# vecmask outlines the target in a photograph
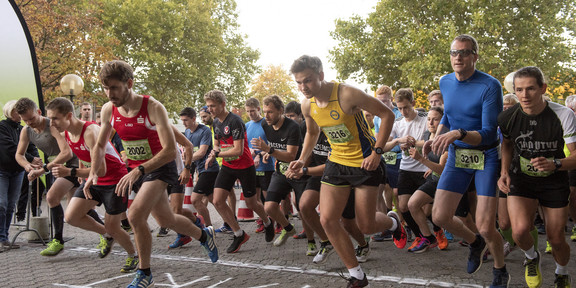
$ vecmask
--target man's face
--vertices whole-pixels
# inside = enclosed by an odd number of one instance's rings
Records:
[[[433,95],[429,100],[430,107],[443,107],[444,104],[442,99],[441,99],[439,95]]]
[[[390,109],[393,109],[392,98],[393,97],[389,94],[387,93],[383,93],[381,94],[377,94],[376,97],[379,100],[386,106]]]
[[[451,64],[454,71],[458,74],[470,74],[474,72],[475,68],[475,64],[478,59],[478,55],[469,52],[472,51],[472,44],[468,41],[454,41],[451,46],[450,50],[456,50],[464,52],[464,54],[468,53],[469,55],[465,56],[459,53],[455,56],[450,55]]]
[[[414,104],[407,100],[402,100],[404,101],[397,101],[397,107],[398,109],[404,117],[405,118],[410,119],[414,112],[413,104],[414,106]]]
[[[102,84],[103,89],[110,102],[117,107],[123,106],[126,102],[131,92],[132,85],[132,81],[130,78],[127,82],[123,82],[115,79],[109,79],[106,84]]]
[[[50,125],[51,126],[56,128],[59,132],[63,132],[68,129],[68,128],[70,124],[70,118],[72,113],[69,113],[66,115],[59,113],[54,110],[47,110],[47,117],[51,120]]]
[[[187,129],[191,129],[196,121],[196,118],[191,118],[185,115],[181,115],[180,118],[183,124]]]
[[[545,84],[540,88],[536,79],[532,77],[520,77],[514,79],[514,87],[515,93],[518,98],[523,110],[530,109],[537,109],[546,103],[542,96],[544,95],[546,91],[547,85]]]
[[[260,120],[261,115],[260,114],[260,107],[257,107],[245,106],[246,111],[251,121],[256,121]]]
[[[39,109],[35,110],[34,109],[30,109],[25,112],[26,113],[20,114],[20,115],[22,119],[26,124],[27,125],[33,128],[37,128],[37,129],[41,128],[40,125],[42,121],[41,112]]]
[[[213,119],[210,113],[202,111],[199,114],[200,117],[202,121],[205,125],[211,126],[213,123]]]
[[[268,105],[264,105],[263,107],[263,111],[265,118],[266,121],[268,125],[276,125],[281,118],[283,114],[282,110],[275,109],[277,108],[271,103]]]
[[[206,100],[206,105],[208,108],[208,110],[212,116],[213,117],[215,118],[222,114],[225,110],[225,103],[219,103],[215,101],[211,100]]]
[[[303,120],[303,119],[302,115],[299,115],[293,112],[288,112],[284,114],[287,118],[289,118],[294,121],[296,121],[299,125]]]
[[[91,117],[92,113],[92,109],[91,105],[84,105],[81,107],[81,111],[82,117],[83,118],[87,119]]]
[[[370,128],[373,128],[374,126],[374,115],[367,111],[363,111],[366,119],[368,123]]]
[[[305,97],[309,99],[318,94],[321,86],[321,84],[324,79],[324,74],[322,71],[319,75],[310,69],[306,69],[301,72],[294,73],[294,78],[297,84],[299,90],[303,93]]]

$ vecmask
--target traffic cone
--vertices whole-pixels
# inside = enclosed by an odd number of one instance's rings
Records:
[[[187,209],[191,210],[194,214],[195,215],[197,215],[197,212],[195,208],[192,204],[191,200],[191,196],[193,192],[193,179],[192,176],[186,185],[185,190],[185,192],[183,204],[183,209]]]
[[[240,198],[238,202],[237,217],[238,221],[250,221],[254,220],[254,215],[252,210],[247,208],[247,207],[243,193],[240,193]]]
[[[129,195],[128,200],[127,208],[131,208],[130,207],[136,195],[136,193],[132,190]]]

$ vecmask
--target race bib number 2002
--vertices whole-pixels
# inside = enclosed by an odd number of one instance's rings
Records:
[[[151,159],[153,156],[149,143],[147,139],[143,139],[141,140],[136,140],[132,141],[122,140],[122,143],[125,149],[128,159],[136,161],[147,160]]]

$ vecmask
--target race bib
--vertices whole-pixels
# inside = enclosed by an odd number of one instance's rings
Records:
[[[56,159],[57,155],[53,155],[55,156],[48,156],[48,163],[52,162]]]
[[[397,153],[395,152],[387,152],[383,154],[384,160],[387,165],[396,165],[397,161]]]
[[[469,149],[456,149],[455,153],[456,157],[455,162],[455,166],[459,168],[482,170],[484,169],[484,155],[483,151],[479,150]]]
[[[286,171],[288,170],[289,164],[290,163],[280,162],[279,160],[278,171],[279,172],[283,175],[285,175]]]
[[[256,176],[265,176],[265,172],[263,171],[256,171]]]
[[[552,174],[553,174],[554,171],[541,171],[535,168],[530,162],[530,160],[520,156],[520,165],[522,173],[523,173],[529,176],[538,177],[546,177]],[[553,160],[553,158],[547,158],[547,160]]]
[[[91,162],[84,161],[79,159],[81,163],[82,163],[84,167],[89,168],[91,167]]]
[[[147,139],[140,140],[133,140],[135,141],[122,140],[122,143],[125,149],[126,153],[128,159],[136,161],[147,160],[151,159],[153,156],[149,143]]]
[[[229,150],[233,148],[235,146],[232,144],[221,144],[221,151],[224,152]],[[239,156],[234,156],[236,157],[223,157],[223,160],[228,162],[233,161],[239,159]]]
[[[334,126],[324,127],[322,129],[324,133],[327,137],[332,143],[344,143],[349,142],[353,138],[350,131],[348,129],[344,124],[339,124]]]

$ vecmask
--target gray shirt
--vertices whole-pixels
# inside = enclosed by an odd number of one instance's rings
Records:
[[[44,118],[46,123],[44,129],[38,134],[32,127],[28,126],[26,129],[26,131],[29,141],[42,151],[48,159],[48,162],[51,162],[60,152],[57,140],[51,135],[50,128],[50,119],[45,117]],[[72,158],[66,162],[66,167],[79,167],[78,159],[74,153]]]

